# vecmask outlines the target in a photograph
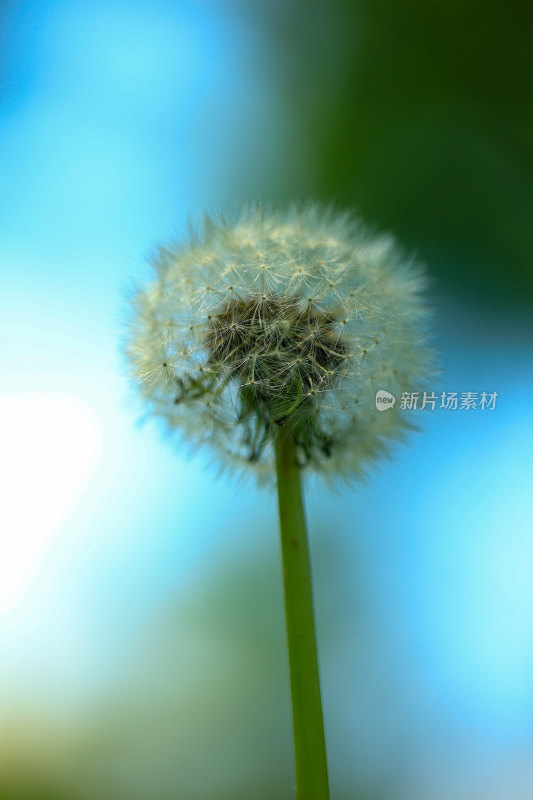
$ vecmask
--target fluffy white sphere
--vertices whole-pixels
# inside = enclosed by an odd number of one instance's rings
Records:
[[[411,425],[406,413],[396,405],[384,412],[376,409],[376,390],[384,389],[394,395],[426,389],[434,358],[427,334],[428,311],[421,293],[426,283],[422,268],[404,255],[389,235],[374,235],[354,215],[312,205],[279,212],[255,206],[244,208],[232,218],[205,219],[202,227],[185,241],[159,248],[153,259],[155,279],[135,295],[127,353],[135,377],[155,413],[190,442],[215,447],[225,463],[246,464],[264,475],[273,474],[273,443],[280,434],[293,436],[301,464],[315,471],[348,477],[360,474],[369,460],[386,451],[389,440],[400,438]]]

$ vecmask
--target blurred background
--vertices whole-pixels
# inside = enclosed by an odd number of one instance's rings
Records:
[[[0,797],[4,800],[282,800],[293,797],[292,745],[275,503],[272,495],[215,475],[202,454],[190,461],[151,421],[144,425],[121,355],[128,289],[148,274],[145,257],[157,243],[181,232],[204,211],[258,198],[278,204],[312,198],[356,208],[371,225],[391,231],[430,268],[442,373],[435,391],[498,392],[494,411],[438,411],[424,414],[424,430],[358,489],[335,494],[315,486],[308,499],[332,800],[530,800],[533,794],[533,564],[531,477],[533,372],[531,360],[533,116],[531,8],[477,0],[408,0],[395,6],[382,0],[229,2],[4,0],[0,12],[0,310],[1,342],[0,399]]]

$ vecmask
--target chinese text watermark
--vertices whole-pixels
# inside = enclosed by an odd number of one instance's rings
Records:
[[[399,410],[421,410],[425,409],[432,410],[438,409],[451,410],[462,410],[467,411],[472,410],[491,411],[495,409],[498,396],[498,392],[475,392],[471,391],[457,392],[444,391],[438,394],[434,392],[427,392],[402,392],[399,401]],[[388,391],[381,389],[376,392],[375,403],[378,410],[385,411],[393,407],[397,398]]]

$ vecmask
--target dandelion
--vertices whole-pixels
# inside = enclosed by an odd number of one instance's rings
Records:
[[[233,218],[205,219],[200,230],[191,232],[187,242],[160,247],[153,258],[154,280],[136,295],[127,352],[134,376],[153,412],[191,445],[207,445],[223,465],[249,469],[263,482],[277,478],[290,669],[298,797],[307,800],[329,796],[313,615],[310,568],[300,478],[300,471],[346,480],[361,477],[372,460],[387,452],[392,441],[403,438],[411,424],[399,403],[384,413],[375,408],[376,391],[384,390],[394,395],[423,390],[432,371],[432,352],[428,344],[428,313],[422,294],[426,282],[422,268],[402,252],[390,235],[374,235],[354,215],[314,205],[278,212],[255,206],[246,207]]]

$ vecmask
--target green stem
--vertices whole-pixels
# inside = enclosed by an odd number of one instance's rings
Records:
[[[291,438],[279,436],[276,443],[276,457],[285,607],[289,658],[296,775],[296,791],[298,800],[329,800],[327,768],[312,595],[312,581],[299,467],[297,462],[295,444]]]

